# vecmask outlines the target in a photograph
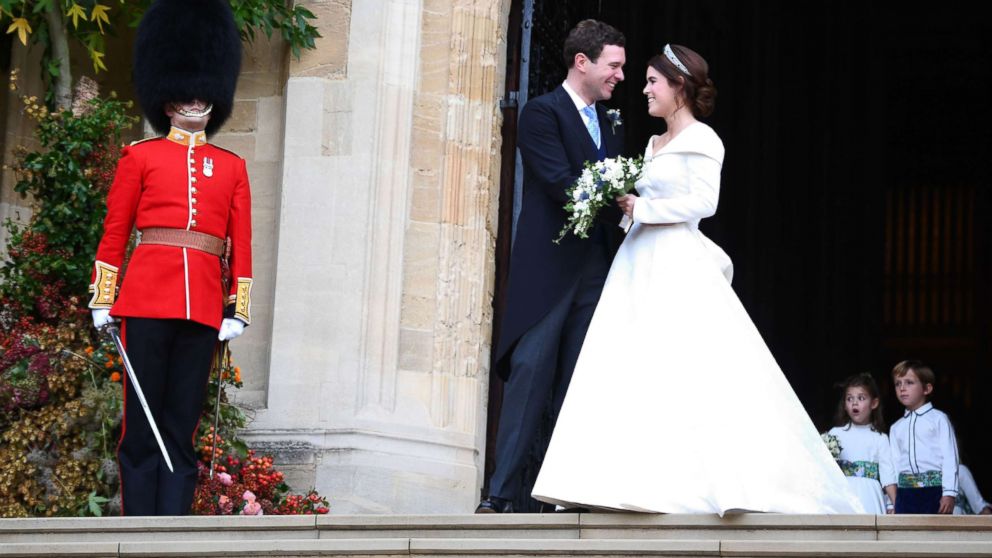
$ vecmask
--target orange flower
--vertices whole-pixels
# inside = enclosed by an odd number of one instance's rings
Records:
[[[113,382],[119,382],[121,379],[121,374],[117,372],[113,372],[110,376],[110,380]]]
[[[110,369],[114,367],[114,363],[113,360],[108,359],[105,363],[105,367],[108,369]]]
[[[94,348],[91,346],[87,346],[85,349],[86,354],[88,355],[92,355],[94,351]]]
[[[239,367],[235,367],[234,369],[235,375],[234,380],[237,384],[241,382],[241,372]]]

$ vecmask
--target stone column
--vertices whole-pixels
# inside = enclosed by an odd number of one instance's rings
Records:
[[[314,484],[331,498],[335,513],[454,513],[471,511],[479,494],[484,446],[499,144],[498,97],[501,93],[508,0],[315,0],[304,3],[318,16],[322,36],[317,49],[290,64],[285,99],[281,194],[278,206],[278,242],[267,397],[247,436],[250,442],[295,463],[292,480],[298,485]]]

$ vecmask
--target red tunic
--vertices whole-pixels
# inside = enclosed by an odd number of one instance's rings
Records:
[[[123,150],[108,197],[104,233],[97,250],[90,308],[111,308],[112,316],[192,320],[219,329],[226,301],[235,303],[235,316],[250,324],[251,250],[251,199],[245,161],[233,153],[206,143],[204,132],[191,133],[173,127],[168,136],[135,143]],[[214,255],[192,248],[145,244],[139,244],[133,252],[118,296],[114,297],[117,277],[133,227],[139,230],[158,227],[189,230],[231,240],[231,287],[228,293],[222,293],[220,259]]]

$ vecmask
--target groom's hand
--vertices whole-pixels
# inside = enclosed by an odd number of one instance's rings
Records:
[[[634,204],[638,197],[630,193],[625,195],[617,197],[616,201],[620,209],[627,217],[632,218]]]

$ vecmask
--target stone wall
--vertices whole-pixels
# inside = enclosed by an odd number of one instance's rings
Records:
[[[210,141],[234,152],[246,159],[252,195],[253,255],[252,323],[243,336],[231,344],[236,366],[241,367],[244,385],[237,395],[239,403],[253,409],[264,405],[270,367],[269,358],[276,262],[276,242],[279,232],[278,208],[281,191],[284,120],[284,89],[289,57],[288,46],[278,36],[268,39],[261,33],[253,44],[246,44],[243,53],[242,68],[231,118]]]
[[[392,0],[354,2],[327,0],[304,3],[318,15],[323,39],[317,50],[290,64],[285,97],[286,116],[268,396],[248,434],[252,442],[297,460],[295,478],[298,485],[311,478],[342,513],[467,512],[475,505],[482,475],[491,311],[495,197],[498,187],[499,115],[508,1]]]

